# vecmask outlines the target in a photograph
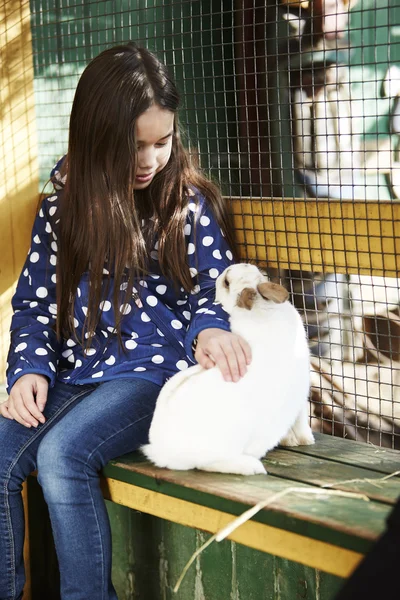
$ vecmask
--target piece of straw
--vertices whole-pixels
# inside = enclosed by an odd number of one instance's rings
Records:
[[[348,480],[338,481],[331,483],[327,484],[323,484],[321,487],[325,489],[329,487],[329,488],[335,486],[352,483],[368,483],[379,488],[383,487],[379,484],[386,482],[391,478],[396,476],[400,474],[400,470],[395,472],[390,474],[382,477],[372,479],[370,478],[359,478]]]

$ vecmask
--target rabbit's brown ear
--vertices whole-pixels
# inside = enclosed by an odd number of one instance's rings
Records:
[[[270,282],[264,282],[257,286],[258,291],[265,299],[270,300],[276,303],[282,303],[289,299],[289,294],[287,290],[282,286],[278,284]]]
[[[253,307],[254,300],[257,294],[256,290],[253,288],[244,288],[240,294],[238,295],[237,304],[238,307],[245,308],[249,310]]]

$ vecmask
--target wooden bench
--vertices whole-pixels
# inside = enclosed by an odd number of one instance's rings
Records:
[[[264,458],[268,475],[246,477],[199,472],[181,472],[158,469],[136,453],[111,462],[104,470],[103,489],[110,515],[113,538],[113,577],[120,600],[331,600],[358,563],[385,529],[385,521],[400,494],[400,479],[396,474],[400,464],[400,452],[317,433],[315,446],[274,450]],[[232,199],[232,208],[243,260],[252,260],[265,267],[333,273],[351,273],[395,277],[399,275],[400,223],[400,202],[340,202],[336,200]],[[46,507],[36,478],[29,477],[28,498],[31,586],[31,600],[59,598],[57,568]],[[212,534],[259,501],[272,499],[271,503],[233,532],[228,540],[212,543],[198,557],[188,571],[176,595],[173,589],[187,562]],[[334,490],[362,494],[365,498],[333,495]]]
[[[154,467],[137,452],[107,464],[102,483],[111,519],[114,543],[114,579],[120,599],[161,600],[172,598],[184,600],[253,600],[270,599],[294,600],[298,598],[331,600],[342,584],[342,579],[348,576],[385,528],[385,521],[400,493],[400,477],[391,475],[400,468],[400,452],[316,433],[316,446],[273,450],[264,460],[268,474],[247,477],[200,472],[178,472]],[[57,578],[55,574],[55,560],[49,539],[49,527],[43,528],[45,509],[38,484],[29,478],[32,598],[57,598]],[[287,491],[233,532],[228,540],[208,546],[188,571],[177,594],[172,591],[187,561],[208,537],[205,532],[215,533],[251,506]],[[367,498],[332,495],[332,489],[361,494]]]

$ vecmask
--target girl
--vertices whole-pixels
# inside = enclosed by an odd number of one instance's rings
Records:
[[[251,353],[245,341],[229,332],[226,312],[213,303],[215,278],[232,261],[233,237],[219,193],[190,163],[179,137],[177,119],[178,93],[163,64],[150,52],[131,43],[104,51],[87,66],[78,84],[71,114],[68,153],[51,172],[55,193],[43,201],[34,224],[30,250],[13,299],[14,311],[8,369],[9,399],[1,405],[0,434],[0,599],[21,599],[24,583],[23,552],[24,525],[20,489],[27,475],[36,468],[50,514],[61,575],[61,597],[70,600],[109,600],[117,597],[111,581],[111,545],[108,519],[99,484],[99,471],[109,460],[145,444],[157,396],[164,381],[196,360],[207,369],[217,363],[226,380],[237,381],[245,372]]]

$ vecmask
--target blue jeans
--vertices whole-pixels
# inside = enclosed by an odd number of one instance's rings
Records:
[[[60,571],[62,600],[116,600],[117,596],[111,581],[111,538],[108,516],[99,483],[99,471],[111,459],[136,449],[148,441],[148,432],[157,397],[160,390],[158,385],[142,379],[123,379],[115,381],[77,386],[58,383],[50,390],[44,412],[46,422],[30,429],[0,416],[0,600],[21,600],[25,578],[23,556],[24,520],[21,494],[22,484],[32,470],[38,468],[38,477],[49,510]]]

